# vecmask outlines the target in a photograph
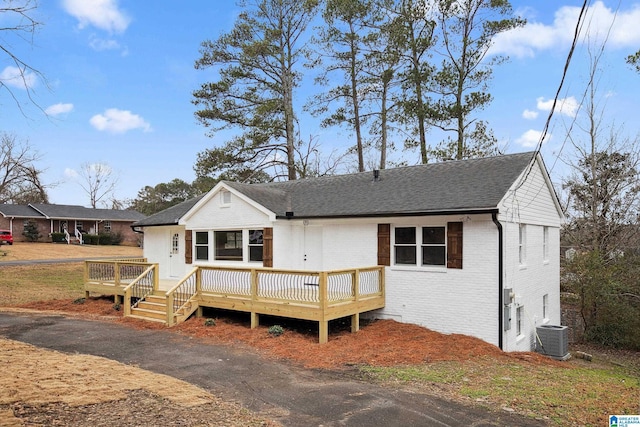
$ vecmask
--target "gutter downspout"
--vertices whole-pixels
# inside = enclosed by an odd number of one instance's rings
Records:
[[[492,215],[492,219],[498,230],[498,250],[499,254],[498,259],[498,330],[498,347],[503,351],[503,303],[504,305],[503,296],[503,260],[504,256],[503,251],[503,227],[497,218],[497,213],[493,212]]]

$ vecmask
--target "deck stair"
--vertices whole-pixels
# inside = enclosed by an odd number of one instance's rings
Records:
[[[167,308],[166,306],[167,302],[165,294],[162,292],[156,292],[155,294],[149,295],[139,302],[136,307],[131,309],[131,313],[130,317],[145,320],[162,323],[167,323]]]
[[[128,317],[155,322],[163,323],[167,324],[167,297],[163,291],[157,291],[138,302],[137,306],[131,308],[131,313]],[[172,324],[180,323],[186,320],[198,307],[196,301],[189,301],[180,309],[174,313],[174,318]]]

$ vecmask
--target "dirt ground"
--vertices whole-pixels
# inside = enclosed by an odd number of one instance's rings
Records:
[[[155,425],[172,426],[198,426],[209,425],[252,426],[275,425],[253,415],[236,404],[223,401],[204,390],[185,382],[99,357],[87,355],[72,355],[41,349],[27,344],[0,338],[0,366],[13,368],[5,369],[0,378],[0,426],[46,425],[59,426],[91,426],[114,425],[143,426]]]

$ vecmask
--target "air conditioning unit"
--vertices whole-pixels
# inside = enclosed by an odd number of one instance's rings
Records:
[[[537,337],[536,344],[536,351],[540,353],[559,360],[566,360],[570,358],[570,355],[568,351],[568,330],[567,326],[553,325],[541,325],[536,328]]]

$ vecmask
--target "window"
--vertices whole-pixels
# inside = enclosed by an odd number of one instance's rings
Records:
[[[263,230],[249,230],[249,261],[263,261]]]
[[[243,261],[243,255],[242,230],[234,230],[232,231],[218,231],[214,232],[215,238],[215,260],[222,260]]]
[[[522,335],[523,333],[523,322],[524,306],[518,306],[516,310],[516,331],[518,336]]]
[[[109,232],[111,231],[111,222],[109,221],[104,221],[104,231],[108,233]]]
[[[196,260],[209,260],[209,232],[196,232],[195,244]]]
[[[402,265],[416,265],[416,227],[399,227],[395,229],[395,263]]]
[[[172,243],[171,254],[174,255],[179,253],[179,235],[178,233],[174,233],[172,236]]]
[[[549,227],[545,226],[544,228],[543,226],[543,261],[548,261],[549,259]]]
[[[519,229],[519,261],[520,265],[525,264],[526,258],[526,229],[524,224],[520,224]]]
[[[543,295],[543,319],[548,319],[549,317],[549,298],[548,294],[544,294],[546,295]]]
[[[446,258],[445,229],[444,227],[422,227],[422,265],[445,265]]]
[[[420,248],[420,261],[422,266],[442,266],[446,265],[446,233],[445,227],[396,227],[394,248],[396,265],[417,265],[417,249]]]

